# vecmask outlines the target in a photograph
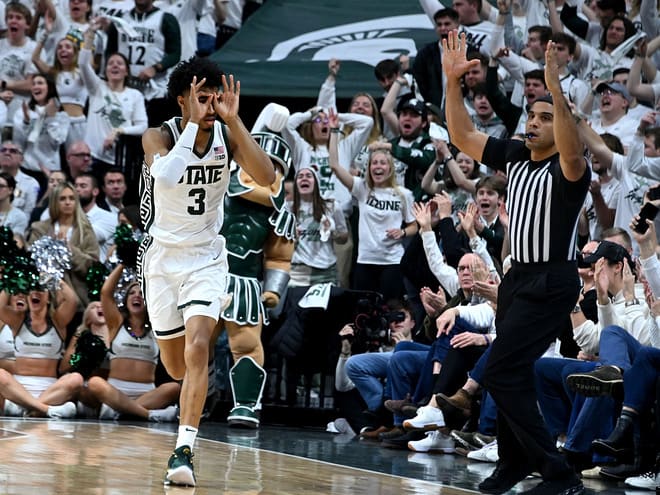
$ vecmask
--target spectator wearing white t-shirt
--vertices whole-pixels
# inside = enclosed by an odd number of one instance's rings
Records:
[[[296,238],[295,249],[291,260],[290,279],[289,286],[308,286],[320,283],[332,283],[336,285],[338,281],[337,266],[337,258],[334,247],[334,243],[343,244],[348,240],[348,231],[343,211],[330,199],[323,199],[320,194],[318,175],[314,169],[307,167],[303,167],[296,173],[292,204],[290,208],[296,218]]]
[[[335,113],[329,115],[331,130],[329,153],[329,160],[332,170],[357,201],[360,215],[358,229],[359,241],[357,263],[354,268],[354,289],[376,291],[382,294],[385,300],[400,298],[404,295],[403,278],[400,266],[400,261],[403,254],[405,237],[416,235],[417,227],[412,209],[413,197],[411,190],[396,185],[393,159],[390,152],[378,149],[371,152],[368,173],[365,179],[354,177],[339,162],[337,145],[338,121]]]
[[[578,124],[578,131],[581,139],[594,156],[607,168],[612,176],[620,182],[619,194],[613,226],[628,230],[632,219],[639,211],[643,203],[644,194],[650,186],[656,184],[655,180],[647,178],[654,167],[654,162],[660,160],[660,142],[650,130],[646,130],[643,123],[635,127],[641,127],[635,135],[627,155],[615,151],[609,147],[611,143],[606,144],[600,136],[586,122],[582,121]],[[633,246],[634,252],[638,252],[638,248],[635,242]]]
[[[36,71],[31,61],[31,57],[36,43],[26,35],[33,15],[26,6],[18,2],[11,2],[6,6],[5,15],[5,21],[7,28],[6,38],[0,39],[0,96],[8,107],[8,113],[4,125],[12,126],[14,112],[21,110],[22,102],[27,101],[31,87],[31,77]]]

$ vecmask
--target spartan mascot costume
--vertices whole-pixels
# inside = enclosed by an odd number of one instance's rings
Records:
[[[255,428],[259,427],[259,413],[266,376],[263,366],[264,352],[261,341],[262,325],[268,323],[266,308],[275,308],[288,287],[290,262],[294,248],[295,218],[285,207],[284,181],[291,165],[290,147],[278,133],[287,122],[289,111],[284,107],[271,103],[264,108],[250,133],[275,163],[276,181],[269,187],[259,186],[241,169],[240,164],[233,163],[228,192],[224,204],[224,220],[222,233],[226,240],[229,269],[228,291],[232,296],[232,303],[221,315],[218,332],[224,328],[227,332],[230,349],[235,363],[229,372],[234,404],[228,416],[228,425]]]

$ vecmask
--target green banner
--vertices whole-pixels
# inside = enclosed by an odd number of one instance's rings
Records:
[[[341,59],[341,68],[336,85],[338,97],[348,98],[360,91],[368,91],[375,95],[383,93],[373,74],[373,68],[381,60],[388,58],[396,59],[402,53],[414,57],[418,49],[437,39],[432,23],[415,0],[343,0],[321,1],[297,0],[268,0],[220,50],[211,56],[226,73],[235,75],[241,82],[241,93],[253,96],[315,97],[327,73],[327,62],[332,58]]]

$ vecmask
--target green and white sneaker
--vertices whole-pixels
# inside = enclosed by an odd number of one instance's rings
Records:
[[[247,406],[238,405],[231,410],[228,416],[227,420],[230,427],[258,428],[260,424],[260,412],[251,407]]]
[[[169,459],[167,471],[164,482],[165,485],[195,486],[196,484],[192,460],[193,454],[189,446],[185,445],[174,450]]]

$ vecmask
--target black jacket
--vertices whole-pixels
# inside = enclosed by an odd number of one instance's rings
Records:
[[[413,63],[413,73],[419,90],[425,101],[434,104],[441,108],[443,99],[443,75],[439,45],[437,41],[425,45],[417,54]]]

